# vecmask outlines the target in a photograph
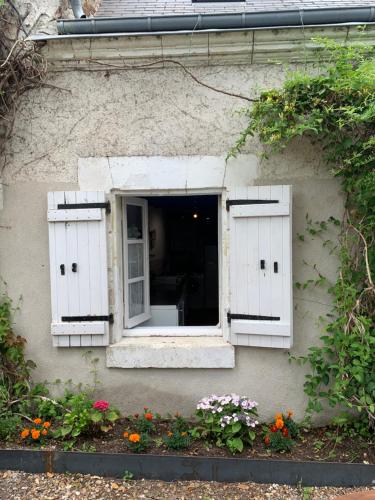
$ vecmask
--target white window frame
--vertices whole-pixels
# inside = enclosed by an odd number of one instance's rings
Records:
[[[133,328],[151,318],[150,305],[149,280],[149,260],[148,215],[148,204],[146,200],[133,197],[126,197],[122,199],[123,235],[123,263],[124,277],[123,284],[124,290],[123,294],[124,300],[124,326],[129,329]],[[143,276],[130,279],[128,275],[128,245],[140,243],[144,245],[143,260]],[[126,214],[127,206],[139,206],[142,210],[142,239],[129,239],[128,234],[126,220]],[[128,296],[129,284],[143,281],[144,312],[131,318],[129,316],[129,303]]]
[[[121,291],[123,299],[124,311],[122,337],[151,337],[155,336],[176,337],[193,336],[191,337],[223,336],[223,330],[224,312],[222,297],[223,271],[222,263],[223,241],[223,210],[225,210],[225,199],[223,202],[223,191],[216,189],[211,189],[199,190],[193,189],[188,191],[174,190],[130,191],[120,191],[113,193],[116,197],[121,199],[120,206],[122,207],[120,218],[123,229],[122,256],[122,260],[121,264],[124,277],[127,264],[125,249],[123,220],[124,214],[124,200],[155,196],[183,196],[206,195],[216,195],[218,203],[218,261],[219,295],[218,299],[219,311],[219,320],[218,325],[210,326],[205,325],[199,326],[161,326],[147,327],[140,325],[132,327],[126,323],[127,313],[127,303],[124,292],[126,283],[123,279]],[[148,236],[148,227],[147,229],[147,238]]]

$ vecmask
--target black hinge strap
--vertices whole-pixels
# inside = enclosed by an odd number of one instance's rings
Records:
[[[229,211],[230,207],[230,206],[239,205],[252,205],[257,204],[255,205],[262,204],[270,204],[279,203],[279,200],[271,200],[251,199],[246,199],[248,200],[243,199],[240,199],[236,200],[227,200],[226,203],[226,210]]]
[[[112,324],[114,320],[113,318],[113,314],[112,313],[108,315],[97,316],[93,315],[81,316],[62,316],[61,319],[62,322],[80,322],[101,321],[107,321]]]
[[[232,323],[231,322],[232,319],[247,320],[270,321],[280,321],[280,317],[269,316],[257,315],[236,314],[233,314],[229,312],[228,311],[227,316],[228,323]]]
[[[79,209],[100,208],[105,208],[107,215],[111,212],[110,202],[108,201],[106,202],[102,202],[76,203],[69,203],[59,204],[57,205],[57,209],[62,209],[66,210],[73,209]]]

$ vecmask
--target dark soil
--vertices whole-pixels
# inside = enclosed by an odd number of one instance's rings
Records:
[[[321,427],[312,429],[301,429],[299,437],[291,452],[281,453],[273,453],[266,449],[263,443],[261,428],[252,448],[246,447],[244,451],[235,455],[238,458],[294,460],[295,461],[320,461],[354,463],[364,463],[375,464],[375,450],[374,441],[356,436],[352,438],[341,434],[336,428],[328,427]],[[170,429],[170,422],[166,420],[155,421],[156,431],[151,434],[150,447],[146,453],[162,455],[180,455],[218,457],[233,457],[228,450],[200,440],[193,440],[189,447],[181,450],[168,450],[163,442],[162,438]],[[78,437],[72,450],[77,451],[119,453],[130,453],[123,437],[124,430],[132,431],[130,422],[126,419],[118,420],[113,429],[107,433],[102,433],[94,435],[87,435]],[[20,438],[10,442],[0,442],[0,448],[11,449],[29,447],[35,449],[37,445],[27,445]],[[64,442],[60,440],[50,439],[42,449],[64,450]]]

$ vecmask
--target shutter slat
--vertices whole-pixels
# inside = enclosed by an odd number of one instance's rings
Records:
[[[254,186],[246,188],[234,188],[229,192],[230,200],[251,200],[250,204],[229,203],[230,229],[230,289],[231,295],[230,314],[250,316],[252,319],[232,319],[230,324],[231,342],[236,345],[264,347],[285,348],[291,347],[292,341],[291,253],[291,186]],[[267,317],[280,318],[276,321],[269,321]],[[255,320],[256,315],[264,318]],[[259,204],[253,201],[259,199]]]
[[[102,220],[102,210],[99,208],[94,208],[90,209],[71,209],[67,210],[61,209],[52,209],[48,211],[48,222],[69,221],[77,221]]]
[[[89,316],[109,316],[108,297],[106,226],[105,207],[86,209],[82,208],[58,209],[58,205],[68,204],[105,203],[105,194],[101,192],[76,192],[70,191],[49,193],[48,200],[48,212],[50,244],[51,290],[52,316],[51,330],[54,346],[69,347],[102,346],[109,345],[109,323],[105,321],[62,322],[62,317]],[[65,275],[61,276],[60,267],[63,263],[65,267]],[[76,264],[76,273],[72,267],[72,263]],[[63,216],[56,216],[61,212]],[[64,215],[69,212],[69,217]]]

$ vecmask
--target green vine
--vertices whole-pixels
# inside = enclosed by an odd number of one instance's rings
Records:
[[[336,283],[328,288],[333,298],[333,310],[328,319],[320,345],[309,348],[308,354],[299,360],[310,365],[311,371],[306,377],[304,388],[309,397],[308,412],[322,411],[322,400],[327,400],[330,406],[358,410],[360,419],[367,428],[375,429],[375,289],[374,285],[375,261],[375,50],[368,46],[342,46],[332,41],[320,40],[324,45],[319,71],[312,74],[297,72],[289,76],[282,88],[264,91],[256,104],[244,111],[249,121],[229,156],[234,156],[244,145],[248,137],[257,134],[270,153],[284,149],[296,137],[305,136],[318,142],[324,148],[327,164],[331,166],[333,175],[341,178],[343,190],[346,196],[345,212],[341,227],[337,252],[339,259],[338,277]],[[324,231],[326,222],[317,224]]]
[[[24,338],[14,333],[12,325],[12,316],[16,309],[13,307],[11,299],[5,294],[0,297],[0,415],[14,410],[19,404],[23,400],[29,395],[31,388],[31,370],[36,367],[33,362],[25,359],[24,352],[24,348],[26,341]]]

